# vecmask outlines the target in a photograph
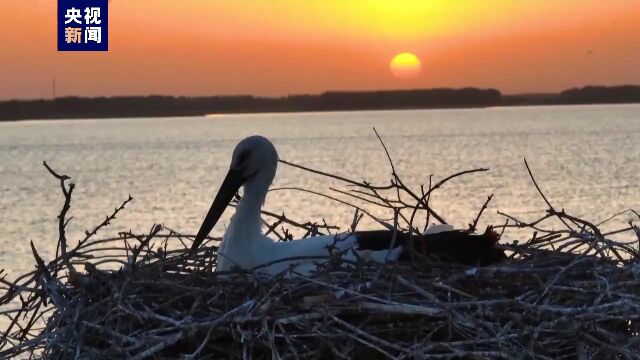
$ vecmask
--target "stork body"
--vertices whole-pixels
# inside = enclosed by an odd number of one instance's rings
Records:
[[[347,258],[363,257],[375,261],[394,261],[407,257],[409,244],[408,234],[398,233],[393,243],[393,231],[370,231],[319,236],[285,242],[275,241],[262,234],[261,227],[261,208],[276,172],[278,157],[276,150],[270,141],[260,136],[252,136],[241,141],[236,147],[233,153],[230,169],[194,241],[192,249],[195,251],[219,219],[240,186],[244,186],[244,193],[231,220],[218,251],[217,271],[227,271],[235,267],[271,274],[276,274],[291,268],[299,272],[306,273],[313,271],[317,262],[327,258],[335,250],[342,251]],[[454,261],[471,264],[498,261],[500,255],[493,246],[496,240],[490,236],[480,239],[484,235],[472,235],[456,231],[439,232],[444,235],[430,234],[419,236],[413,247],[419,251],[444,254]]]

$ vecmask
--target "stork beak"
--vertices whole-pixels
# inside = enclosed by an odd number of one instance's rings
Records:
[[[200,245],[213,228],[239,189],[246,180],[242,175],[241,170],[230,169],[227,174],[198,232],[192,245],[191,252],[195,253]]]

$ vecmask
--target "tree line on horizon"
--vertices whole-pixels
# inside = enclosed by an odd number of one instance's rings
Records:
[[[185,97],[165,96],[123,96],[90,98],[76,97],[64,97],[53,99],[0,101],[0,120],[53,119],[178,116],[197,116],[219,113],[282,112],[358,110],[409,109],[459,108],[478,107],[536,105],[585,104],[610,103],[627,103],[640,102],[640,86],[627,85],[625,86],[590,86],[565,90],[558,94],[516,95],[503,95],[499,90],[493,89],[464,88],[460,89],[432,89],[365,91],[331,91],[316,95],[295,95],[280,97],[261,97],[248,95],[234,96]]]

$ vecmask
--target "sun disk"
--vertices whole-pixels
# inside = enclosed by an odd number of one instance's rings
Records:
[[[391,60],[390,65],[390,69],[393,75],[399,78],[414,78],[418,76],[421,71],[421,62],[419,58],[415,55],[411,53],[405,52],[397,55]]]

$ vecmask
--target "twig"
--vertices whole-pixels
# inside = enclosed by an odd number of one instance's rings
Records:
[[[60,175],[50,168],[46,161],[43,161],[43,165],[49,172],[52,175],[60,181],[60,186],[65,199],[65,201],[58,217],[58,229],[59,235],[58,248],[60,251],[62,261],[71,272],[75,272],[75,269],[69,261],[67,257],[67,242],[65,229],[68,222],[66,219],[66,215],[70,207],[72,193],[76,184],[69,183],[68,190],[65,182],[71,178],[66,175]]]
[[[480,219],[483,212],[487,209],[488,203],[492,200],[493,194],[490,194],[487,199],[481,208],[477,215],[472,224],[469,225],[469,231],[471,232],[475,232],[478,223]]]

